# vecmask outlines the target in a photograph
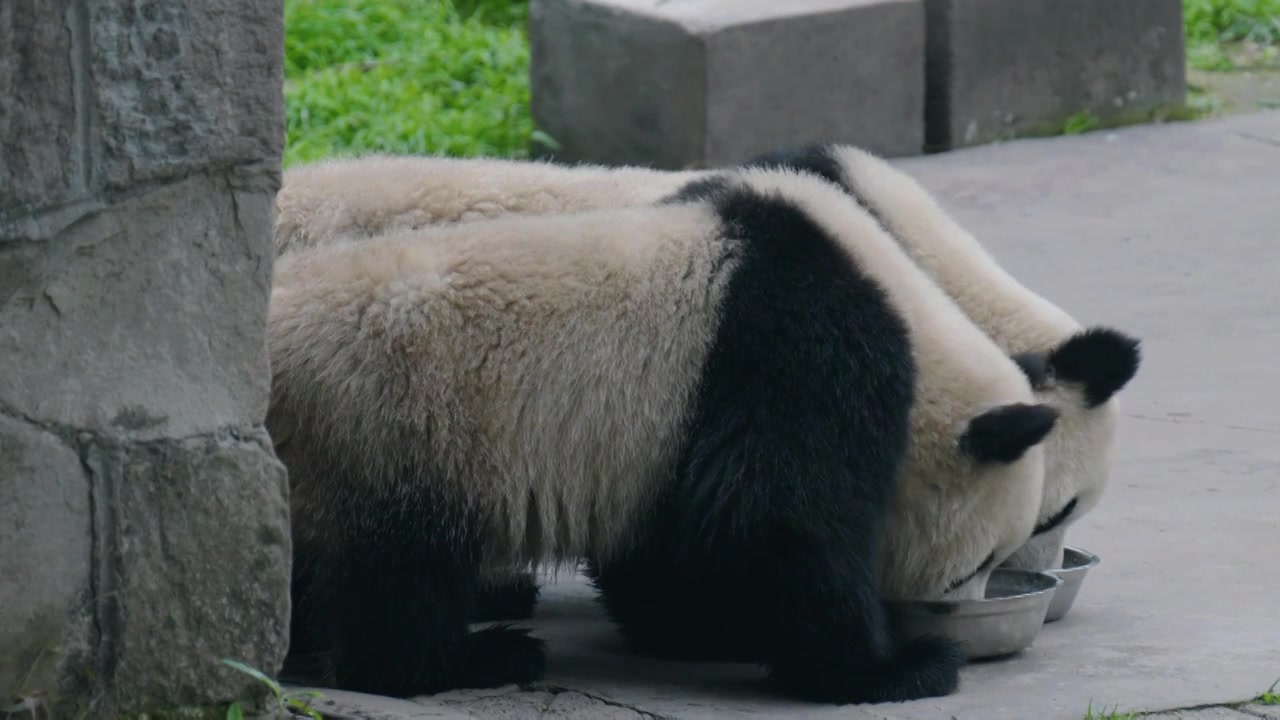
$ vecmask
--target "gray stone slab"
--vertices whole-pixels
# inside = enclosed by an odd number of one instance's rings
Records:
[[[65,202],[81,185],[83,142],[78,130],[75,108],[75,84],[71,50],[72,34],[65,22],[73,0],[7,0],[0,4],[0,218],[27,205]],[[37,4],[46,7],[39,13],[35,12]],[[63,62],[50,62],[49,57],[60,58]]]
[[[83,453],[95,487],[94,528],[98,556],[96,571],[96,620],[103,634],[98,652],[101,672],[88,690],[106,691],[98,709],[136,709],[203,704],[211,698],[236,698],[259,682],[220,664],[220,658],[232,658],[273,675],[282,664],[287,646],[291,544],[288,534],[287,485],[284,468],[275,457],[265,431],[257,430],[244,435],[120,444],[101,438],[90,440]]]
[[[68,667],[89,651],[91,562],[90,482],[82,469],[78,452],[57,436],[23,421],[0,415],[0,549],[0,612],[0,700],[32,695],[38,690],[55,686]]]
[[[1182,103],[1187,89],[1181,0],[1007,0],[926,0],[928,23],[928,92],[927,137],[930,148],[962,147],[1018,135],[1060,131],[1069,117],[1087,111],[1103,119],[1140,116],[1154,109]]]
[[[90,96],[94,179],[109,188],[122,188],[132,183],[182,177],[196,170],[281,157],[284,138],[282,53],[283,15],[281,0],[202,0],[198,2],[139,3],[134,0],[95,0],[87,4],[86,25],[91,41],[86,49]]]
[[[312,703],[313,707],[322,713],[327,720],[404,720],[426,718],[449,720],[467,720],[473,716],[465,711],[453,708],[435,699],[419,703],[406,699],[393,698],[339,690],[324,689],[321,696]],[[477,696],[483,695],[486,691],[470,691]],[[299,686],[286,686],[293,691]]]
[[[695,3],[660,0],[532,0],[530,10],[532,110],[536,123],[562,146],[554,155],[564,160],[638,164],[667,168],[702,167],[737,162],[773,148],[821,140],[856,143],[892,156],[920,153],[923,145],[924,81],[924,14],[921,0],[803,0],[781,4],[772,0],[710,0]]]
[[[192,435],[224,427],[260,424],[265,415],[269,382],[265,343],[265,320],[271,274],[270,236],[272,200],[279,178],[273,172],[229,170],[217,175],[200,175],[138,195],[86,217],[47,243],[17,241],[0,249],[0,368],[0,403],[36,420],[139,438]]]
[[[1280,720],[1280,704],[1275,704],[1269,705],[1258,703],[1252,703],[1241,707],[1241,711],[1251,716],[1268,720]]]

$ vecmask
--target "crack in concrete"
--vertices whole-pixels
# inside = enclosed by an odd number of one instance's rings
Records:
[[[1238,714],[1243,718],[1269,720],[1270,716],[1254,712],[1253,708],[1258,707],[1254,699],[1240,702],[1210,703],[1147,711],[1140,711],[1135,713],[1139,718],[1173,714],[1187,714],[1188,720],[1195,717],[1194,713],[1208,713],[1212,711],[1226,711]]]
[[[1280,140],[1278,140],[1242,131],[1237,131],[1233,133],[1242,138],[1255,141],[1272,147],[1280,148]]]
[[[542,714],[546,713],[554,702],[554,698],[565,693],[575,693],[609,706],[632,711],[644,717],[656,720],[677,720],[677,719],[623,703],[592,693],[567,687],[546,685],[537,687],[541,690],[551,693],[553,697],[552,701],[542,710]]]
[[[1197,425],[1222,429],[1237,430],[1270,434],[1280,435],[1280,430],[1247,426],[1207,422],[1199,420],[1188,419],[1163,418],[1131,413],[1125,413],[1125,417],[1141,420],[1168,424]]]

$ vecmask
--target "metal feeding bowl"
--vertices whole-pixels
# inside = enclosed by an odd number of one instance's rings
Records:
[[[972,660],[1001,657],[1022,651],[1034,642],[1056,591],[1065,582],[1053,573],[1000,568],[993,571],[988,582],[984,599],[951,601],[892,601],[887,604],[894,629],[905,641],[923,635],[939,635],[959,642],[966,658]]]
[[[1050,604],[1044,622],[1049,623],[1063,618],[1069,611],[1089,570],[1099,564],[1100,557],[1080,548],[1066,547],[1064,551],[1063,568],[1049,571],[1063,579],[1063,585],[1056,592]]]

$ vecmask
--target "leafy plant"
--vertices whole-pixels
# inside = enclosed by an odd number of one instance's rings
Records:
[[[1086,715],[1083,720],[1136,720],[1138,716],[1136,713],[1120,713],[1117,706],[1110,711],[1106,710],[1105,705],[1096,715],[1090,701]]]
[[[319,691],[311,690],[285,691],[278,682],[258,670],[238,661],[224,658],[223,663],[262,682],[272,691],[275,701],[277,713],[283,715],[300,715],[319,720],[323,720],[322,715],[311,706],[311,702],[323,696]],[[234,703],[228,709],[227,720],[243,720],[243,710],[238,703]]]
[[[1256,64],[1274,64],[1280,56],[1280,0],[1184,0],[1184,22],[1186,30],[1187,52],[1190,64],[1197,69],[1223,71]]]
[[[1098,127],[1100,123],[1100,118],[1087,111],[1071,115],[1066,121],[1063,130],[1064,134],[1071,135],[1075,135],[1085,133]]]
[[[1269,689],[1254,699],[1254,702],[1265,705],[1280,705],[1280,693],[1276,692],[1277,685],[1280,685],[1280,679],[1276,680]]]

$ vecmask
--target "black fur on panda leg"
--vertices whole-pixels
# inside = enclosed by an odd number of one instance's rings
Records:
[[[470,621],[475,622],[528,619],[533,617],[540,591],[539,587],[533,573],[521,572],[508,577],[502,577],[487,580],[478,588]]]
[[[479,542],[456,529],[478,527],[461,513],[447,511],[448,503],[413,497],[370,498],[368,494],[342,493],[342,498],[329,498],[328,508],[341,507],[339,516],[351,522],[343,528],[308,528],[309,514],[295,511],[294,636],[302,642],[291,650],[285,666],[291,676],[336,688],[400,697],[466,687],[476,688],[529,683],[541,678],[545,670],[545,644],[524,630],[501,626],[470,633],[467,625],[480,579]],[[324,551],[306,538],[324,538]],[[414,483],[420,492],[428,483]]]
[[[722,303],[721,319],[704,370],[676,476],[657,503],[639,543],[624,555],[599,559],[594,569],[607,609],[634,646],[681,655],[726,653],[759,661],[783,690],[796,698],[835,703],[896,701],[949,694],[957,687],[961,657],[952,643],[931,638],[900,646],[894,641],[880,596],[878,558],[883,527],[906,451],[915,374],[908,331],[878,284],[863,275],[847,255],[802,212],[782,199],[732,191],[711,182],[691,188],[685,195],[714,198],[730,237],[739,238],[738,262]]]
[[[741,604],[724,595],[704,577],[683,572],[672,564],[669,545],[656,538],[606,562],[588,561],[585,572],[600,593],[598,598],[634,653],[644,656],[667,660],[717,662],[759,662],[762,652],[749,630],[754,620],[741,616]]]

